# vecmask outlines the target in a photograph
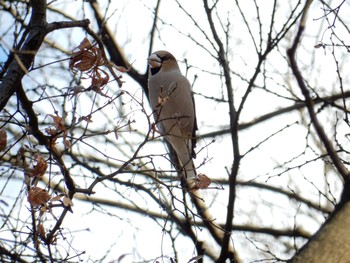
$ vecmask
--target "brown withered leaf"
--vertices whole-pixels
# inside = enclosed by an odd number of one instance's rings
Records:
[[[17,165],[25,168],[29,166],[28,162],[27,161],[32,154],[30,148],[25,144],[21,146],[17,152],[16,159]]]
[[[72,201],[68,196],[64,196],[62,200],[63,204],[68,207],[69,206],[74,206],[74,205]]]
[[[201,189],[207,189],[211,183],[211,179],[204,174],[199,174],[194,178],[192,178],[188,180],[188,184],[190,191],[195,191]]]
[[[5,129],[3,128],[1,129],[0,130],[0,151],[2,151],[6,148],[7,144],[7,134]]]
[[[101,87],[106,85],[107,84],[109,80],[109,76],[107,72],[104,70],[100,69],[95,71],[97,72],[93,75],[92,80],[92,84],[93,86],[97,86]]]
[[[62,117],[55,115],[49,114],[46,116],[50,116],[53,120],[53,124],[54,128],[47,128],[45,129],[46,133],[52,136],[54,136],[58,134],[58,133],[62,133],[63,139],[64,144],[66,148],[69,148],[70,147],[70,143],[68,139],[67,140],[68,131],[65,125],[64,117]],[[51,141],[53,147],[56,142],[57,137],[56,139],[55,136]]]
[[[43,225],[40,223],[39,223],[37,227],[37,231],[38,235],[42,241],[45,241],[46,237],[46,232]]]
[[[95,46],[93,46],[87,38],[84,38],[83,40],[77,48],[76,47],[77,51],[73,52],[71,57],[69,66],[71,70],[78,70],[82,72],[84,72],[92,70],[96,67],[98,67],[104,65],[104,61],[101,52],[101,50]]]
[[[92,123],[93,122],[92,117],[92,115],[88,114],[90,115],[80,117],[80,120],[84,121],[88,123]]]
[[[56,129],[54,129],[47,127],[49,128],[45,128],[45,132],[49,135],[53,136],[57,134],[57,133]]]
[[[53,119],[54,124],[53,122],[53,124],[57,132],[64,131],[65,131],[64,119],[62,117],[53,115],[51,114],[46,115],[49,116]]]
[[[48,166],[47,162],[44,158],[40,153],[35,153],[33,157],[35,161],[36,164],[32,166],[34,167],[32,168],[26,167],[25,170],[25,175],[29,176],[30,177],[36,177],[40,178],[44,175],[46,171]]]
[[[78,51],[73,52],[72,56],[70,60],[70,64],[69,66],[72,71],[80,71],[86,74],[88,76],[85,78],[91,78],[91,84],[92,90],[100,94],[106,96],[101,91],[104,86],[108,83],[109,79],[109,74],[104,70],[100,68],[106,65],[106,63],[110,63],[102,56],[102,51],[97,47],[91,44],[89,40],[85,38],[76,49]]]
[[[43,217],[44,214],[49,210],[50,212],[50,210],[49,206],[45,205],[43,207],[42,205],[39,211],[39,216],[40,218]]]
[[[70,148],[71,147],[71,143],[68,139],[64,139],[63,143],[66,149]]]
[[[44,158],[40,153],[35,153],[34,156],[35,162],[36,160],[36,165],[34,165],[34,167],[33,171],[35,174],[35,176],[39,177],[39,178],[43,176],[45,173],[48,167],[48,163],[47,162]]]
[[[30,204],[35,207],[42,205],[49,201],[51,197],[47,190],[43,189],[39,187],[32,187],[28,192],[28,194],[27,199]]]
[[[52,198],[51,200],[52,202],[62,200],[60,199],[66,195],[64,194],[58,194],[58,195]]]
[[[204,174],[198,174],[197,178],[199,183],[198,184],[198,188],[200,189],[204,189],[208,188],[208,187],[211,183],[211,179]]]

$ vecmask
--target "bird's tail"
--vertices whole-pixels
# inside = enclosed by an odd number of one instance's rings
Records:
[[[193,160],[191,157],[188,162],[183,166],[183,171],[182,173],[187,182],[187,186],[186,186],[189,190],[194,189],[196,189],[197,175]]]
[[[193,178],[195,178],[197,173],[196,172],[195,166],[192,158],[191,158],[186,162],[188,163],[183,164],[183,168],[185,176],[185,177],[187,180]]]

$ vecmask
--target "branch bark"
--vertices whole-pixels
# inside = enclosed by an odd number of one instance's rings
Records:
[[[29,68],[33,62],[34,58],[44,39],[47,33],[46,27],[47,23],[46,18],[46,0],[40,0],[36,1],[32,0],[31,2],[32,8],[32,13],[27,34],[24,34],[22,38],[26,38],[26,39],[22,47],[18,46],[13,51],[15,58],[10,65],[0,85],[0,110],[2,110],[6,105],[9,99],[15,92],[19,84],[19,82],[28,71]]]
[[[45,0],[36,1],[32,0],[31,2],[32,8],[32,15],[28,27],[22,36],[23,44],[19,44],[16,47],[12,52],[14,58],[7,69],[2,81],[0,84],[0,111],[5,107],[9,99],[16,91],[19,86],[21,81],[25,74],[27,74],[34,61],[36,54],[44,41],[46,35],[55,30],[64,28],[81,27],[87,27],[89,24],[89,20],[56,22],[48,24],[46,20],[46,11],[47,5]],[[22,41],[18,42],[22,43]]]
[[[338,213],[325,223],[325,224],[315,235],[298,253],[291,261],[291,263],[320,263],[337,262],[342,263],[349,262],[350,254],[350,203],[346,203]]]

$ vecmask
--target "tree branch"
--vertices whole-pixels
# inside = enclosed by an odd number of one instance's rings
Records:
[[[32,14],[29,25],[28,36],[22,36],[22,38],[27,37],[22,47],[18,50],[14,50],[13,52],[16,59],[12,61],[0,85],[0,111],[4,108],[7,103],[9,99],[14,93],[19,84],[19,82],[27,72],[34,60],[36,53],[40,47],[47,33],[46,26],[46,0],[31,0],[32,8]]]
[[[296,52],[305,28],[307,14],[312,0],[307,0],[305,5],[304,10],[298,30],[297,34],[290,49],[288,49],[287,54],[290,62],[290,66],[305,99],[305,105],[309,113],[310,118],[313,125],[319,138],[322,142],[328,153],[334,165],[342,178],[345,182],[349,182],[349,172],[342,162],[333,146],[332,142],[331,142],[318,119],[317,115],[314,109],[314,101],[311,96],[309,90],[306,85],[303,77],[299,69],[296,59]]]
[[[283,114],[293,112],[293,111],[302,109],[306,107],[305,101],[301,101],[303,102],[298,102],[293,105],[270,112],[266,114],[260,116],[251,121],[244,123],[239,124],[238,129],[243,130],[252,127],[257,124],[270,120]],[[345,99],[350,98],[350,91],[344,91],[344,93],[341,93],[321,98],[322,97],[318,97],[313,100],[314,105],[324,103],[334,106],[334,102],[340,99],[344,100]],[[199,135],[198,138],[212,138],[230,133],[230,128],[224,128],[217,131]]]
[[[133,68],[130,65],[122,50],[118,44],[115,40],[116,39],[105,22],[103,16],[100,11],[98,4],[96,0],[91,0],[93,1],[89,1],[91,7],[93,11],[99,28],[101,32],[103,42],[107,49],[112,61],[119,66],[128,67],[131,69],[127,73],[141,86],[146,94],[148,94],[147,83],[147,73],[141,74]]]
[[[6,256],[10,258],[12,260],[8,262],[28,263],[30,261],[27,261],[21,258],[22,257],[18,254],[16,254],[12,252],[1,246],[0,247],[0,254],[2,259],[4,259],[4,256]]]
[[[232,249],[230,249],[231,232],[232,228],[234,213],[234,206],[236,195],[236,187],[235,185],[240,163],[241,155],[240,155],[238,135],[238,115],[234,105],[234,101],[233,92],[232,82],[230,72],[229,63],[226,58],[225,49],[221,39],[218,34],[213,20],[212,13],[214,6],[210,8],[207,0],[203,0],[204,6],[205,11],[208,19],[209,25],[215,41],[219,47],[218,54],[218,60],[223,70],[228,98],[229,109],[230,127],[231,137],[233,148],[233,154],[234,158],[229,176],[229,194],[227,208],[226,221],[224,231],[224,235],[221,242],[221,251],[220,256],[217,262],[224,262],[228,259],[234,262],[237,260],[237,257]]]

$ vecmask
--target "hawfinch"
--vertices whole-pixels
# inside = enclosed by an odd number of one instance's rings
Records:
[[[159,131],[173,147],[182,166],[182,174],[187,180],[189,187],[191,187],[191,181],[195,180],[196,176],[196,172],[192,157],[195,158],[194,148],[196,143],[196,137],[195,133],[197,128],[194,102],[191,90],[191,85],[186,77],[182,75],[175,57],[170,53],[166,51],[156,51],[148,57],[149,71],[148,85],[150,105],[154,113],[155,122]]]

